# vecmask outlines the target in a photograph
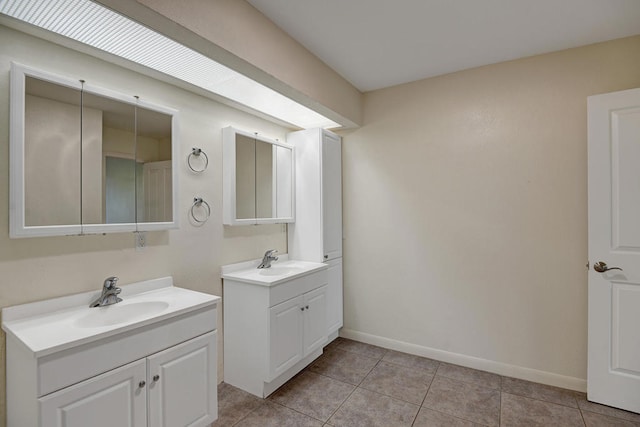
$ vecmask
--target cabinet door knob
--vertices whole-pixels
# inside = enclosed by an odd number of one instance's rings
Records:
[[[302,312],[303,311],[306,309],[303,307],[300,308]]]
[[[153,381],[155,382],[159,381],[160,377],[159,374],[157,374],[153,376]]]
[[[140,381],[138,385],[139,385],[139,388],[144,388],[146,384],[146,381],[142,380],[143,381]]]
[[[309,309],[309,305],[306,305],[305,308],[306,309],[308,310]]]

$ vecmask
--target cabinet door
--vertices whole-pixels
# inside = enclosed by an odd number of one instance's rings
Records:
[[[343,326],[343,277],[342,258],[338,258],[325,263],[329,265],[328,272],[327,299],[327,333],[331,334],[335,332]]]
[[[304,309],[304,357],[317,349],[323,346],[327,341],[328,336],[327,333],[327,287],[326,285],[303,295]]]
[[[271,381],[301,360],[303,356],[303,350],[302,345],[303,341],[303,297],[300,296],[286,301],[270,308],[269,339],[270,354],[269,363],[269,377],[266,382]]]
[[[137,361],[53,393],[39,399],[41,422],[41,427],[111,427],[115,426],[128,427],[147,427],[147,388],[142,381],[146,381],[146,365],[145,360]]]
[[[210,425],[217,417],[217,377],[216,354],[216,332],[214,331],[165,350],[147,358],[148,379],[149,385],[148,391],[150,427],[202,427]]]
[[[342,202],[341,157],[341,142],[339,137],[323,132],[322,143],[322,210],[323,244],[323,259],[326,261],[342,256]]]

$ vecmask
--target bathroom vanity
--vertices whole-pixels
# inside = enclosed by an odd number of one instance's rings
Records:
[[[9,427],[38,426],[42,427],[183,426],[208,426],[217,419],[216,312],[220,297],[174,287],[171,276],[123,286],[120,303],[104,307],[89,308],[89,302],[96,297],[96,291],[2,309],[2,327],[7,337],[7,418]]]
[[[225,306],[224,313],[225,336],[224,351],[224,374],[225,382],[260,397],[266,397],[323,353],[322,348],[327,342],[327,289],[328,277],[326,264],[301,261],[281,261],[273,263],[271,268],[257,269],[258,261],[223,266]]]

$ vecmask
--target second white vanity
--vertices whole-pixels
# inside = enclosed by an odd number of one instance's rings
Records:
[[[271,268],[257,269],[259,262],[251,261],[222,267],[222,275],[224,282],[224,325],[225,331],[224,354],[224,381],[260,397],[266,397],[319,356],[328,339],[327,328],[327,301],[328,265],[321,263],[298,261],[280,261],[273,264]]]

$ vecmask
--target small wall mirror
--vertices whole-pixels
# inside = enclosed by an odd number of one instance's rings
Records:
[[[223,129],[223,167],[224,185],[223,190],[224,206],[223,221],[225,225],[245,225],[271,223],[287,223],[294,222],[294,159],[292,146],[248,132],[230,127]]]
[[[172,201],[176,198],[177,176],[173,172],[178,144],[176,140],[177,111],[77,81],[63,78],[12,63],[11,78],[11,118],[10,129],[11,149],[10,172],[11,176],[10,237],[17,237],[157,230],[177,227],[177,211]]]

